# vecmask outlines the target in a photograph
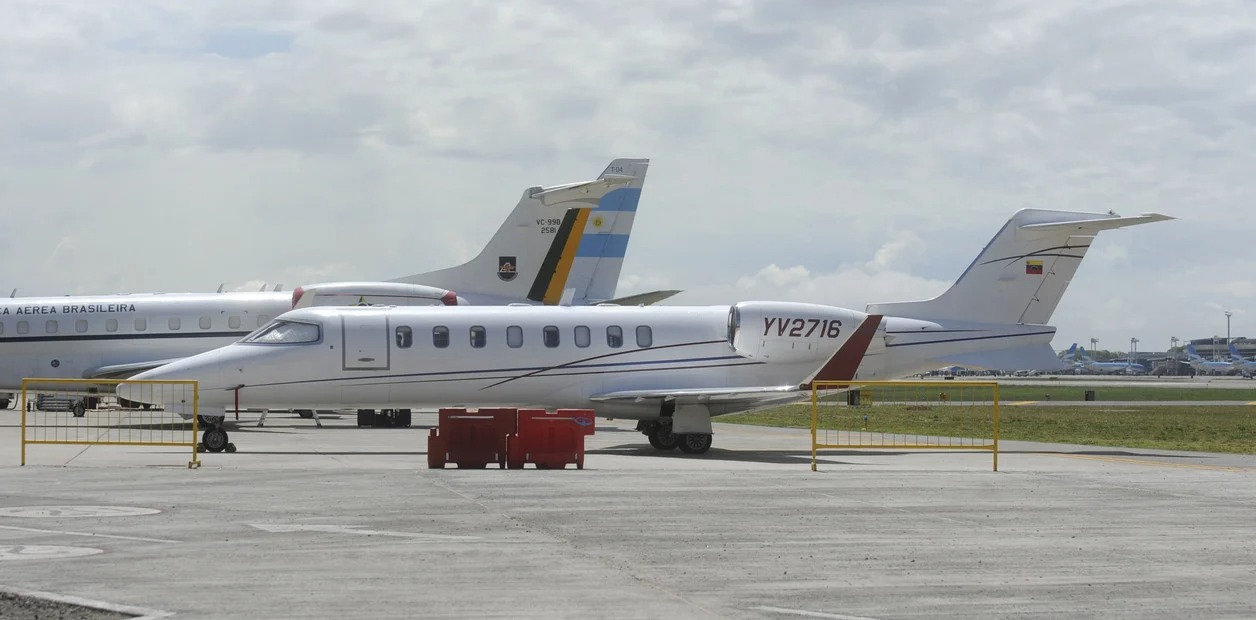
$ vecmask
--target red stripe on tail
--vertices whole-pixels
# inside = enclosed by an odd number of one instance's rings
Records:
[[[881,322],[883,315],[869,315],[848,339],[818,372],[812,381],[843,381],[853,379]],[[811,382],[801,387],[807,390],[811,389]]]

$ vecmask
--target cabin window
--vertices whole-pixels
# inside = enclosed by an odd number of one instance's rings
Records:
[[[647,348],[652,346],[652,329],[646,325],[641,325],[636,328],[636,337],[637,345],[642,348]]]
[[[168,328],[171,330],[179,330],[181,326],[181,321],[179,317],[173,317],[168,320]]]
[[[54,334],[58,332],[58,322],[55,320],[47,320],[45,325],[46,333],[50,334]]]
[[[212,319],[208,316],[201,316],[198,321],[198,327],[203,330],[207,330],[211,328],[212,324]]]
[[[449,336],[449,329],[444,326],[437,326],[433,328],[432,334],[434,347],[439,348],[445,348],[449,346],[450,339]]]
[[[395,329],[396,346],[399,348],[409,348],[412,344],[412,329],[407,326],[400,326]]]
[[[113,318],[108,318],[105,323],[105,327],[107,332],[116,332],[118,329],[118,323],[117,319]]]
[[[84,333],[88,331],[88,323],[85,319],[80,319],[75,321],[75,329],[77,333]]]
[[[543,328],[543,342],[546,347],[553,348],[558,347],[560,343],[559,332],[559,327],[550,325]]]
[[[574,341],[576,346],[582,348],[590,346],[591,342],[591,333],[588,326],[579,325],[574,328]]]
[[[316,324],[282,320],[276,320],[264,328],[243,339],[241,342],[260,344],[297,344],[317,342],[321,336],[320,326]]]
[[[486,330],[483,326],[472,326],[470,329],[470,343],[473,348],[484,348],[487,339]]]
[[[135,331],[145,331],[147,328],[147,318],[136,318],[134,322],[134,327]]]
[[[228,324],[230,329],[239,329],[241,326],[241,321],[240,317],[236,316],[230,316],[228,320]]]
[[[258,315],[258,327],[263,326],[268,323],[272,318],[267,315]]]
[[[520,348],[523,344],[523,331],[521,326],[515,325],[507,326],[506,335],[507,333],[507,343],[510,348]]]
[[[28,321],[22,320],[17,322],[17,334],[29,334],[29,325]]]
[[[621,326],[612,325],[607,327],[606,333],[608,346],[612,348],[620,348],[623,344],[623,334]]]

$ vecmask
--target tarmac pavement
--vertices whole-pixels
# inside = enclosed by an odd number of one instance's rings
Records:
[[[272,414],[265,429],[242,427],[230,435],[240,452],[202,455],[202,469],[186,470],[189,452],[167,448],[31,446],[26,467],[18,467],[18,415],[0,411],[0,590],[35,590],[181,618],[442,617],[561,618],[815,618],[1256,617],[1256,457],[1004,442],[997,474],[987,453],[852,451],[822,453],[818,472],[810,472],[807,431],[716,424],[715,448],[704,457],[657,453],[624,421],[600,421],[583,470],[426,470],[426,429],[356,429],[350,416],[324,416],[324,429],[287,414]],[[434,416],[417,415],[416,425],[434,423]]]

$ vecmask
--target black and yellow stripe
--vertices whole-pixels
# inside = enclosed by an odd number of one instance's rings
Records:
[[[560,300],[585,229],[590,209],[574,208],[567,211],[529,292],[526,298],[547,305],[556,305]]]

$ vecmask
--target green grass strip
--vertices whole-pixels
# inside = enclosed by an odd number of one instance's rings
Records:
[[[1256,406],[1160,406],[1148,405],[1109,407],[1091,406],[1000,406],[1000,440],[1074,444],[1191,451],[1256,454]],[[841,413],[830,416],[821,427],[839,430],[862,430],[897,434],[960,437],[989,437],[987,416],[949,406],[907,407],[896,405],[878,405],[873,407],[841,408]],[[717,422],[810,429],[811,405],[801,404],[717,417]]]

